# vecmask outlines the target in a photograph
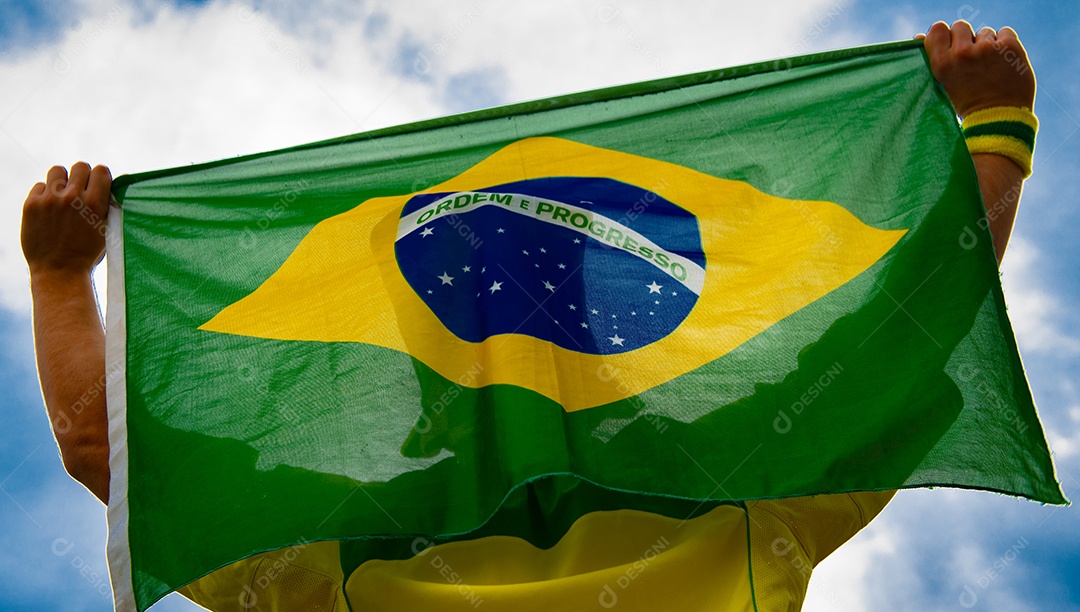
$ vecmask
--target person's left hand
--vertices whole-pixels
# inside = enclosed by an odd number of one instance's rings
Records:
[[[46,182],[34,185],[24,204],[21,237],[22,248],[32,275],[65,272],[87,275],[104,256],[105,244],[104,231],[111,195],[111,175],[107,167],[99,166],[92,169],[87,163],[81,162],[72,165],[70,173],[62,166],[54,166],[49,170]]]

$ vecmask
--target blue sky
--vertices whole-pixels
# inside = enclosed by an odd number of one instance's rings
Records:
[[[693,1],[670,6],[657,2],[558,2],[510,7],[493,2],[384,4],[300,3],[157,2],[150,0],[65,1],[0,3],[0,248],[0,412],[0,610],[111,610],[106,579],[104,508],[63,472],[42,406],[34,369],[25,267],[18,249],[18,215],[25,192],[51,165],[83,159],[111,165],[117,174],[237,155],[480,107],[817,50],[907,38],[936,20],[967,18],[977,25],[1014,25],[1030,54],[1040,83],[1036,109],[1041,122],[1033,176],[1029,181],[1002,276],[1017,338],[1067,496],[1080,499],[1080,313],[1072,306],[1080,297],[1079,182],[1075,168],[1080,155],[1079,15],[1071,2],[932,2],[782,1],[738,9]],[[987,493],[943,490],[903,492],[872,525],[816,570],[805,609],[946,610],[1080,610],[1080,516],[1073,507],[1055,508]],[[174,596],[154,610],[195,609]],[[514,32],[513,45],[494,37],[494,33]]]

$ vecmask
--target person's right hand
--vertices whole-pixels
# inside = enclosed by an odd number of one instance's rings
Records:
[[[70,175],[63,166],[54,166],[49,170],[46,182],[35,184],[24,203],[21,236],[22,248],[32,275],[56,271],[88,274],[105,255],[105,223],[111,198],[110,194],[112,179],[109,169],[103,165],[92,168],[83,161],[72,165]]]
[[[974,111],[997,106],[1010,106],[1032,108],[1036,92],[1036,81],[1025,50],[1013,29],[1006,26],[995,32],[991,27],[983,27],[976,34],[968,22],[961,20],[954,23],[951,28],[943,22],[934,23],[925,35],[920,34],[915,37],[923,40],[934,77],[941,83],[960,117],[964,117]]]

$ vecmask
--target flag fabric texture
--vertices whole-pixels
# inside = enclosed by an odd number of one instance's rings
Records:
[[[994,491],[1054,504],[1064,503],[1011,331],[974,171],[953,110],[915,41],[817,54],[513,105],[222,161],[117,178],[109,229],[108,355],[111,468],[109,556],[117,608],[141,610],[175,589],[220,609],[324,609],[515,609],[657,609],[769,609],[777,596],[800,601],[810,566],[857,530],[901,487],[949,486]]]

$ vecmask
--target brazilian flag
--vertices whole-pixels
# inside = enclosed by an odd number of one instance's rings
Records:
[[[439,610],[667,609],[766,609],[763,581],[789,568],[785,541],[760,531],[753,509],[785,498],[850,499],[901,488],[947,486],[995,491],[1053,504],[1064,503],[1010,327],[972,163],[953,112],[917,41],[832,52],[654,81],[480,111],[229,160],[120,177],[113,188],[120,207],[110,216],[108,350],[111,435],[110,560],[118,608],[142,610],[176,589],[215,609]],[[840,519],[824,512],[819,529],[834,529]],[[793,522],[812,511],[796,504]]]

